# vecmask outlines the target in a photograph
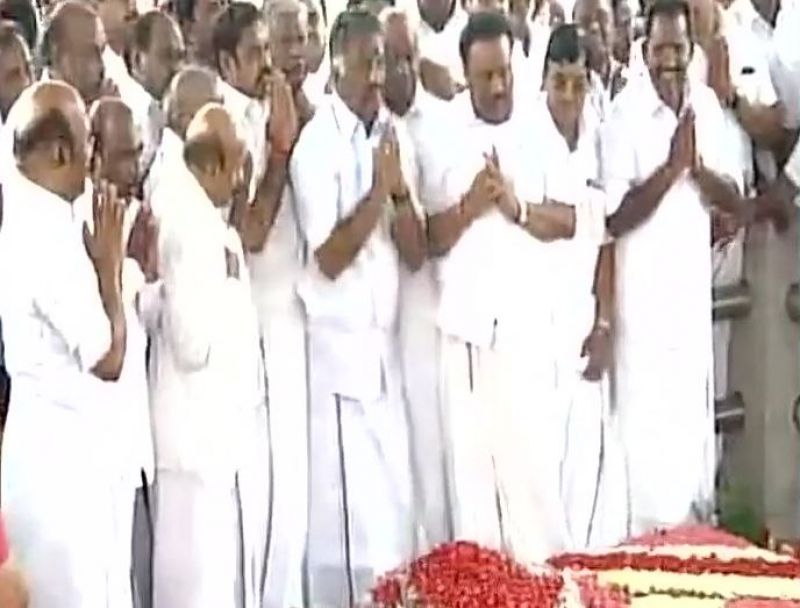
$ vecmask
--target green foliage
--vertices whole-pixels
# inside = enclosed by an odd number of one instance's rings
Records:
[[[754,543],[761,543],[764,527],[764,523],[754,507],[750,492],[744,487],[732,485],[728,487],[720,489],[718,498],[719,502],[719,526],[728,532],[747,539]]]

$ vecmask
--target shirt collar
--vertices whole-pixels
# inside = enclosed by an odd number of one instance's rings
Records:
[[[345,103],[337,93],[333,92],[330,96],[331,110],[339,132],[349,140],[353,138],[358,131],[359,127],[364,128],[361,121]],[[389,120],[389,114],[387,109],[381,105],[372,130],[372,134],[378,133],[382,131],[382,126],[387,124]]]
[[[648,72],[644,78],[639,79],[640,85],[638,100],[642,107],[646,109],[649,115],[654,117],[660,113],[672,111],[663,101],[659,96]],[[692,105],[693,93],[692,78],[687,78],[684,95],[684,107],[687,105]]]

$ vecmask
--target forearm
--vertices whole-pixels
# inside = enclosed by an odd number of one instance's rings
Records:
[[[608,231],[614,238],[618,238],[640,226],[655,210],[677,177],[677,173],[666,163],[660,167],[643,183],[630,189],[624,197],[618,209],[608,217],[607,222]]]
[[[101,299],[106,316],[110,326],[110,333],[111,339],[109,348],[103,356],[94,366],[91,371],[96,376],[103,380],[113,381],[118,379],[122,370],[126,348],[127,330],[120,282],[120,278],[112,273],[100,271],[98,275],[98,282]]]
[[[433,214],[428,217],[428,244],[430,255],[438,257],[446,255],[458,241],[477,216],[472,210],[472,206],[467,203],[468,199],[464,197],[460,203],[440,213]]]
[[[718,174],[709,169],[704,168],[696,177],[696,181],[707,203],[723,212],[734,216],[739,220],[746,223],[752,219],[750,216],[751,206],[742,198],[734,181]]]
[[[521,203],[527,206],[527,217],[523,224],[524,229],[537,239],[544,241],[549,241],[572,238],[575,234],[576,222],[575,207],[554,201],[546,201],[541,204]]]
[[[409,202],[405,201],[397,205],[394,221],[392,225],[392,235],[401,258],[405,264],[410,270],[415,272],[422,266],[427,254],[427,246],[424,228],[414,209]]]
[[[615,247],[613,242],[600,247],[596,268],[594,286],[593,292],[595,296],[596,307],[595,320],[595,324],[604,322],[613,323],[614,315],[614,299]]]
[[[759,104],[739,103],[736,108],[735,112],[741,126],[757,145],[766,148],[773,148],[780,143],[783,137],[783,111],[779,105],[769,106]]]
[[[339,223],[329,237],[315,252],[315,257],[321,272],[331,280],[336,280],[345,269],[350,266],[379,221],[385,205],[385,197],[371,191],[365,198],[360,201],[354,213]]]
[[[259,183],[256,191],[254,203],[249,207],[243,215],[240,232],[244,246],[247,251],[254,252],[263,250],[272,227],[279,211],[284,189],[288,178],[288,155],[276,153],[271,153],[268,158],[265,174]]]

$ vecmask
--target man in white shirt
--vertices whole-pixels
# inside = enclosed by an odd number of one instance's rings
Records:
[[[262,13],[248,2],[237,1],[230,4],[216,19],[212,38],[216,69],[222,79],[221,88],[225,107],[237,123],[245,135],[252,162],[251,190],[263,175],[266,143],[265,138],[268,109],[266,102],[270,61],[267,46],[268,37],[267,28]]]
[[[736,156],[718,142],[727,140],[725,120],[714,92],[686,74],[692,51],[688,5],[674,0],[657,0],[650,9],[647,25],[647,62],[651,76],[631,82],[617,99],[607,125],[603,171],[609,203],[608,231],[616,240],[616,398],[631,475],[632,533],[710,517],[714,507],[714,424],[711,319],[711,271],[709,206],[739,214],[741,200],[736,186],[740,172]]]
[[[121,97],[132,109],[136,126],[141,138],[143,148],[140,156],[139,169],[142,179],[146,179],[160,142],[165,121],[161,103],[171,80],[181,67],[185,57],[185,48],[182,35],[176,22],[168,15],[161,11],[150,11],[140,16],[133,29],[130,54],[131,76],[119,85]]]
[[[68,0],[56,6],[51,16],[43,37],[41,59],[46,70],[46,78],[65,81],[78,91],[87,105],[92,103],[104,94],[112,92],[113,87],[105,68],[103,60],[103,54],[106,44],[106,39],[102,24],[95,11],[87,4],[74,0]]]
[[[310,403],[310,504],[308,564],[312,606],[329,607],[359,604],[367,600],[367,591],[381,573],[410,557],[412,530],[410,511],[411,493],[405,417],[403,407],[395,330],[398,282],[398,250],[405,257],[403,241],[392,242],[391,234],[402,222],[417,221],[409,209],[409,189],[400,165],[400,151],[380,96],[384,78],[384,58],[380,24],[373,14],[358,10],[341,13],[330,31],[335,92],[303,130],[292,159],[291,177],[301,228],[309,250],[308,268],[299,289],[308,316]]]
[[[164,109],[166,126],[162,133],[162,137],[144,184],[144,199],[150,206],[155,216],[159,218],[165,210],[158,206],[162,201],[171,206],[171,202],[155,195],[164,178],[177,167],[183,167],[183,143],[188,126],[197,111],[207,103],[223,101],[219,89],[219,78],[214,72],[206,68],[195,66],[188,66],[177,73],[172,80],[164,101]]]
[[[436,96],[449,101],[465,87],[464,76],[459,54],[459,38],[466,23],[467,15],[459,0],[417,0],[420,17],[418,33],[420,52],[420,76],[423,86]]]
[[[470,90],[450,103],[453,120],[443,124],[444,137],[455,138],[444,182],[445,193],[427,219],[431,253],[439,258],[437,265],[440,294],[437,321],[442,337],[442,384],[449,448],[449,471],[456,537],[511,551],[520,561],[538,561],[565,547],[566,530],[558,485],[559,448],[554,444],[560,412],[556,390],[553,309],[554,278],[549,241],[570,237],[587,227],[575,207],[544,199],[542,172],[525,108],[514,105],[510,26],[504,16],[489,12],[472,14],[461,38],[461,53]]]
[[[127,256],[123,263],[122,283],[127,325],[127,338],[125,359],[118,383],[102,385],[108,400],[122,406],[113,419],[117,429],[116,449],[119,459],[120,497],[117,501],[121,531],[118,559],[129,567],[136,607],[145,608],[151,605],[151,591],[152,512],[150,500],[150,485],[154,479],[154,461],[146,365],[146,329],[138,313],[140,293],[147,281],[155,280],[155,235],[147,224],[151,216],[134,197],[138,182],[137,163],[140,146],[129,107],[118,98],[103,98],[90,109],[91,131],[94,145],[91,162],[95,175],[115,186],[119,196],[126,206],[123,236]],[[87,221],[91,220],[91,209],[86,205]]]
[[[155,608],[246,608],[257,605],[257,577],[261,570],[264,548],[253,532],[258,524],[265,529],[267,521],[250,521],[262,513],[253,507],[252,472],[256,446],[267,429],[257,423],[266,400],[256,318],[240,240],[223,213],[241,180],[246,148],[229,114],[218,104],[209,104],[200,109],[187,128],[183,168],[176,166],[156,194],[170,199],[159,228],[159,272],[162,282],[163,309],[154,338],[150,369],[153,431],[155,440],[157,476],[153,588]]]
[[[11,108],[21,92],[32,83],[32,76],[30,52],[24,40],[13,25],[2,23],[0,27],[0,130],[1,130]]]
[[[4,248],[0,269],[4,287],[2,301],[7,362],[14,388],[3,448],[3,509],[15,554],[30,586],[31,605],[44,608],[80,608],[106,605],[131,606],[129,572],[119,570],[114,540],[119,532],[112,495],[118,460],[109,458],[114,434],[112,421],[120,406],[98,388],[97,379],[113,383],[121,376],[126,349],[127,327],[120,280],[123,259],[122,230],[124,208],[110,185],[100,184],[93,202],[93,233],[88,229],[73,204],[85,188],[88,160],[88,124],[83,103],[76,91],[62,83],[47,82],[34,85],[20,97],[20,117],[15,126],[14,149],[19,172],[4,183]],[[47,243],[47,255],[42,255],[41,244]],[[20,260],[26,260],[21,273]]]
[[[427,261],[426,245],[415,252],[413,263],[400,265],[399,322],[403,387],[410,423],[410,443],[415,501],[415,513],[419,539],[418,553],[453,539],[447,492],[444,428],[440,401],[438,356],[440,349],[435,319],[438,294],[432,264]],[[424,228],[426,204],[437,196],[442,176],[441,143],[431,136],[439,131],[431,127],[446,114],[447,103],[429,94],[418,82],[419,57],[416,42],[407,14],[396,9],[387,9],[381,16],[384,31],[386,67],[384,98],[392,114],[400,148],[403,171],[408,177],[412,207],[405,211],[415,213],[419,222],[408,223],[411,233],[404,235],[405,239],[425,245],[425,238],[415,232]]]

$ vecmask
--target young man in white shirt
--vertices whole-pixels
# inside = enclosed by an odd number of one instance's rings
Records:
[[[4,185],[3,252],[0,274],[5,281],[1,306],[7,362],[14,390],[3,446],[3,509],[15,554],[29,584],[32,605],[47,608],[81,608],[91,605],[131,606],[129,574],[115,558],[119,529],[114,507],[114,479],[120,474],[119,460],[111,457],[115,436],[112,422],[120,408],[97,385],[96,379],[112,382],[120,378],[126,353],[127,327],[120,279],[123,259],[122,229],[124,208],[111,185],[99,185],[93,203],[93,231],[89,230],[74,205],[86,186],[89,130],[83,103],[76,91],[63,83],[48,82],[34,85],[19,99],[20,115],[14,131],[14,147],[18,170]],[[27,260],[21,273],[19,260]]]
[[[310,505],[308,567],[312,605],[330,607],[363,603],[377,575],[410,557],[413,530],[410,514],[411,494],[406,426],[401,390],[396,327],[399,255],[406,259],[413,244],[396,236],[410,233],[408,225],[419,221],[410,205],[408,181],[402,171],[399,147],[381,98],[384,75],[384,55],[380,24],[374,15],[358,10],[340,14],[331,30],[331,42],[334,88],[329,105],[319,108],[302,133],[293,156],[291,174],[301,228],[309,250],[308,269],[299,290],[308,317],[310,401]]]
[[[455,139],[444,180],[445,192],[427,218],[431,252],[436,257],[440,294],[437,321],[442,337],[442,376],[448,445],[450,483],[456,537],[474,540],[494,548],[505,547],[522,561],[537,561],[564,547],[565,527],[558,486],[559,449],[553,445],[560,411],[556,399],[553,305],[554,278],[549,241],[572,237],[585,226],[575,207],[544,199],[542,172],[525,108],[514,105],[510,26],[504,16],[489,12],[472,14],[461,38],[460,51],[470,89],[451,103],[453,120],[444,122],[442,134]]]
[[[453,535],[447,495],[444,429],[440,399],[439,339],[435,319],[438,295],[433,266],[427,259],[427,246],[417,251],[412,264],[400,265],[399,324],[404,393],[410,422],[412,462],[417,527],[420,534],[418,551],[425,551],[450,540]],[[408,176],[411,200],[420,223],[409,224],[414,229],[423,229],[427,206],[440,195],[442,172],[442,143],[433,136],[440,134],[434,125],[445,116],[447,104],[426,91],[418,81],[419,59],[415,36],[406,13],[390,8],[381,14],[385,41],[386,73],[384,96],[387,106],[392,113],[399,143],[404,174]]]
[[[262,531],[268,526],[260,507],[261,498],[253,473],[266,432],[261,412],[265,407],[265,389],[256,317],[240,239],[227,220],[227,207],[240,184],[247,149],[229,114],[218,104],[209,104],[200,109],[187,128],[183,169],[176,166],[156,195],[168,197],[172,207],[159,226],[159,267],[162,284],[162,312],[154,339],[150,373],[157,474],[154,562],[154,608],[238,608],[258,605],[258,578],[263,562]]]
[[[688,5],[674,0],[657,0],[649,10],[645,48],[650,77],[631,82],[617,99],[607,124],[604,154],[604,179],[609,200],[608,231],[616,240],[616,398],[631,477],[632,533],[638,534],[658,527],[711,518],[714,507],[714,426],[711,306],[710,206],[738,214],[741,200],[737,187],[740,171],[736,156],[718,141],[727,139],[724,115],[712,90],[686,74],[693,50]]]

